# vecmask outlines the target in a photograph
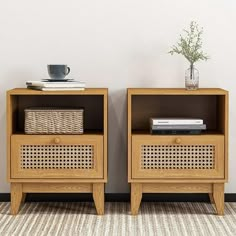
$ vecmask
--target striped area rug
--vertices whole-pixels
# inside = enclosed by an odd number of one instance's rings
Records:
[[[137,235],[178,236],[196,236],[203,235],[210,236],[217,235],[219,236],[236,235],[236,203],[225,203],[225,216],[219,216],[215,215],[215,211],[212,205],[207,203],[142,203],[138,216],[130,216],[130,203],[120,203],[107,202],[105,205],[105,216],[97,216],[93,203],[89,202],[83,203],[79,202],[75,203],[53,203],[25,203],[16,217],[9,214],[10,207],[10,203],[0,203],[0,236],[29,235],[29,236],[54,235],[77,236],[101,235],[114,236]]]

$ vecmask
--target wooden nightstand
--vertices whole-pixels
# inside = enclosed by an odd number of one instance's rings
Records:
[[[11,184],[11,214],[17,214],[21,203],[24,199],[26,193],[77,193],[81,192],[86,193],[92,193],[98,214],[104,214],[104,185],[107,181],[107,107],[108,91],[106,88],[102,89],[92,89],[88,88],[83,91],[55,91],[49,92],[26,89],[15,89],[7,91],[7,140],[8,174],[8,180]],[[24,133],[24,109],[31,107],[72,107],[84,107],[84,134],[74,135],[28,135]]]
[[[137,214],[142,197],[142,193],[208,193],[212,202],[214,201],[218,215],[224,214],[224,184],[228,179],[228,92],[222,89],[201,89],[194,91],[188,91],[184,89],[142,89],[130,88],[128,91],[128,180],[131,185],[131,210],[132,214]],[[202,118],[207,127],[207,130],[197,135],[151,135],[149,121],[150,117],[173,117]]]

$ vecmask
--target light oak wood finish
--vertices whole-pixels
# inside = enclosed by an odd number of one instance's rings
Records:
[[[142,196],[142,192],[143,192],[142,188],[142,184],[138,183],[132,183],[131,186],[131,214],[133,215],[137,215],[138,213],[139,207],[141,202]]]
[[[22,185],[23,187],[22,188],[24,193],[65,193],[92,193],[93,189],[92,188],[92,184],[90,183],[46,183],[23,183]]]
[[[214,200],[218,214],[223,214],[224,196],[224,184],[228,179],[228,92],[222,89],[212,88],[199,89],[195,91],[191,91],[176,88],[172,89],[158,88],[129,88],[127,91],[128,113],[128,180],[131,185],[131,214],[137,214],[139,205],[135,199],[141,199],[140,192],[151,193],[175,192],[188,193],[208,193],[212,202]],[[206,124],[208,130],[199,135],[150,135],[150,130],[149,119],[152,117],[179,117],[202,118]],[[185,154],[186,149],[189,153]]]
[[[11,213],[16,215],[19,210],[21,202],[24,200],[27,193],[64,193],[93,193],[94,200],[98,214],[104,214],[104,185],[107,181],[107,144],[108,88],[87,88],[82,91],[39,91],[22,88],[18,88],[7,91],[7,161],[8,169],[7,174],[8,180],[11,184]],[[84,107],[86,114],[84,122],[84,134],[76,135],[24,135],[24,110],[29,107],[45,107],[50,106],[61,107],[71,107],[72,103],[73,106]]]
[[[93,186],[93,197],[95,205],[97,212],[98,215],[103,215],[104,213],[104,184],[100,183],[94,183]]]
[[[226,90],[219,88],[201,88],[197,90],[188,90],[181,88],[128,88],[128,93],[132,94],[133,95],[191,95],[224,95],[228,93]]]
[[[142,189],[143,193],[212,193],[212,184],[206,184],[200,183],[196,184],[188,183],[178,183],[180,184],[170,183],[166,184],[160,183],[145,183],[147,184],[142,184]]]
[[[58,178],[54,177],[54,178],[41,179],[35,178],[27,178],[11,179],[11,182],[14,183],[23,183],[21,182],[28,183],[69,183],[67,182],[74,183],[105,183],[107,182],[103,179],[96,179],[92,178],[88,179],[78,178]]]
[[[105,95],[106,97],[108,89],[106,88],[87,88],[84,90],[79,90],[81,91],[75,90],[56,91],[43,91],[35,90],[24,88],[15,88],[13,89],[8,91],[8,94],[13,95]]]
[[[213,196],[213,193],[209,193],[208,195],[209,195],[210,202],[211,204],[215,204]]]
[[[156,179],[152,178],[146,179],[136,178],[131,180],[130,183],[150,183],[150,180],[153,183],[190,183],[188,182],[195,183],[199,183],[199,179],[183,178],[182,179],[172,178],[165,179],[157,178]],[[211,179],[210,182],[213,183],[225,183],[225,180],[219,179]],[[209,179],[201,179],[201,183],[209,183]]]
[[[11,213],[12,215],[16,215],[18,212],[21,204],[24,199],[22,185],[21,183],[12,183],[11,186]]]
[[[224,215],[224,184],[213,184],[213,197],[217,213],[219,214],[217,215]]]
[[[103,166],[104,170],[103,175],[103,179],[106,183],[107,181],[107,176],[108,170],[107,172],[108,166],[108,146],[107,148],[108,140],[108,90],[106,89],[103,94],[103,124],[104,128],[103,137]]]
[[[22,203],[24,203],[26,199],[27,195],[28,194],[23,192],[22,197]]]

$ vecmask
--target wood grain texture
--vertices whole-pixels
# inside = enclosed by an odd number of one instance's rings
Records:
[[[145,193],[212,193],[212,184],[196,183],[195,184],[191,183],[144,183],[146,184],[142,184],[142,192]]]
[[[224,215],[224,184],[213,184],[213,196],[216,209],[218,215]]]
[[[12,196],[11,200],[12,210],[12,214],[17,214],[20,204],[28,192],[37,192],[41,193],[48,192],[52,193],[57,192],[61,193],[66,192],[94,192],[95,205],[99,214],[104,214],[104,183],[107,182],[107,165],[108,103],[108,88],[87,88],[82,91],[40,91],[23,88],[18,88],[7,91],[7,158],[8,168],[7,172],[8,180],[12,185],[11,190]],[[24,110],[29,107],[38,106],[55,106],[71,107],[72,101],[74,106],[80,106],[85,107],[88,115],[84,125],[86,132],[80,135],[24,135]],[[37,150],[45,146],[49,148],[52,152],[45,154],[48,162],[42,161],[43,151],[39,154]],[[64,146],[72,151],[63,155],[58,153],[59,146]],[[35,146],[37,152],[31,156],[38,156],[37,160],[30,160],[32,146]],[[74,149],[78,149],[81,156],[76,158],[76,165],[73,153]],[[70,161],[65,163],[67,159],[60,160],[61,158],[69,155]],[[29,148],[29,152],[23,152],[24,148]],[[59,158],[57,161],[51,161],[54,157]],[[85,151],[81,151],[83,147],[87,147]],[[21,157],[27,158],[22,162]],[[96,115],[96,123],[94,120],[94,115]],[[92,145],[92,151],[89,149]],[[82,146],[77,148],[74,146]],[[65,166],[64,170],[61,166]],[[93,155],[91,162],[91,155]],[[40,168],[46,166],[46,168]]]
[[[127,88],[128,126],[128,180],[131,184],[131,209],[132,207],[132,199],[139,199],[133,202],[133,211],[137,214],[139,202],[141,198],[142,192],[149,192],[153,193],[158,192],[185,192],[208,193],[210,197],[213,196],[216,207],[219,214],[223,211],[222,202],[223,188],[224,184],[228,179],[228,91],[218,88],[202,88],[194,91],[178,88]],[[202,118],[207,126],[207,130],[199,135],[151,135],[149,120],[152,117],[179,117]],[[181,146],[187,150],[191,147],[193,151],[185,155],[184,150],[181,150]],[[203,159],[204,165],[199,164],[194,160]],[[207,155],[201,148],[207,149]],[[166,161],[163,161],[164,155],[166,156]],[[168,152],[171,148],[171,154]],[[167,161],[171,159],[171,163]]]
[[[94,183],[93,186],[93,197],[95,205],[97,212],[98,215],[103,215],[104,213],[104,184],[102,183]]]
[[[226,90],[219,88],[201,88],[197,90],[187,90],[183,88],[128,88],[128,93],[132,94],[133,95],[224,95],[228,92]]]
[[[128,135],[127,139],[128,143],[128,182],[131,182],[132,178],[132,152],[131,154],[132,146],[132,139],[131,132],[132,128],[131,125],[132,117],[132,113],[131,108],[132,110],[132,105],[131,103],[132,99],[130,90],[128,90],[127,95],[127,100],[128,104],[127,108],[127,112],[128,120],[127,118],[128,126]]]
[[[140,205],[142,197],[142,184],[138,183],[132,183],[131,186],[131,214],[133,215],[137,215],[138,213],[138,212]]]
[[[77,91],[76,90],[60,91],[40,91],[31,89],[23,88],[17,88],[10,90],[7,92],[11,95],[102,95],[106,93],[107,93],[108,89],[106,88],[85,88],[85,90],[81,90]]]
[[[222,100],[222,105],[223,109],[221,110],[222,116],[225,116],[221,119],[223,119],[224,132],[225,140],[225,148],[224,152],[225,156],[225,178],[227,183],[228,181],[228,150],[229,142],[228,144],[229,126],[229,97],[228,92],[227,92]]]
[[[23,192],[22,195],[22,203],[24,203],[26,199],[27,195],[27,193]],[[22,192],[23,190],[23,184],[22,186]]]
[[[17,98],[13,99],[13,98],[8,91],[6,101],[7,102],[6,107],[6,113],[7,135],[7,180],[9,181],[11,177],[10,173],[11,165],[11,136],[15,128],[15,126],[13,122],[13,118],[15,115],[17,108]]]
[[[99,183],[101,182],[106,183],[106,180],[97,178],[90,178],[92,179],[84,178],[62,178],[60,179],[55,177],[53,178],[44,178],[46,179],[40,178],[42,179],[36,178],[24,178],[10,179],[11,183],[94,183],[98,182]]]
[[[11,99],[9,93],[7,93],[6,100],[6,121],[7,127],[6,125],[7,139],[7,172],[7,180],[9,181],[11,177],[10,175],[11,163],[10,165],[11,157],[10,151],[11,147],[11,143],[12,125],[12,107]]]
[[[210,203],[212,204],[216,203],[214,201],[213,193],[209,193],[208,196],[209,194]]]
[[[200,183],[198,182],[205,183],[225,183],[225,180],[223,179],[207,179],[203,178],[199,180],[200,179],[183,178],[184,179],[174,178],[164,178],[162,179],[158,178],[140,179],[136,178],[138,179],[131,179],[130,183]]]
[[[11,183],[11,213],[12,215],[16,215],[18,212],[23,199],[22,184],[18,183]]]
[[[103,139],[103,165],[104,169],[103,178],[104,179],[106,183],[107,182],[108,164],[107,165],[108,153],[108,144],[107,146],[108,140],[108,91],[107,89],[104,93],[103,98],[103,121],[104,129],[103,134],[104,132]]]
[[[84,193],[91,193],[92,191],[92,184],[88,183],[23,183],[23,192],[26,193]]]

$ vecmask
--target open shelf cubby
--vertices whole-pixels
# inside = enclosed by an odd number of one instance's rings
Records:
[[[104,133],[104,124],[103,119],[104,121],[103,104],[103,95],[53,95],[55,96],[49,95],[43,95],[45,96],[37,95],[30,95],[32,96],[24,95],[12,95],[12,102],[15,108],[13,115],[12,126],[14,127],[13,132],[18,134],[20,133],[24,133],[24,117],[25,115],[24,110],[28,108],[36,107],[51,108],[60,108],[64,109],[71,108],[84,108],[84,133]]]
[[[224,102],[225,96],[221,95],[193,95],[189,96],[183,95],[133,95],[131,100],[132,110],[131,109],[132,116],[132,121],[131,125],[132,133],[150,133],[150,118],[164,118],[168,117],[173,118],[198,118],[203,120],[206,125],[207,129],[203,134],[217,133],[222,134],[224,133],[224,122],[225,118],[223,113],[225,101]]]

